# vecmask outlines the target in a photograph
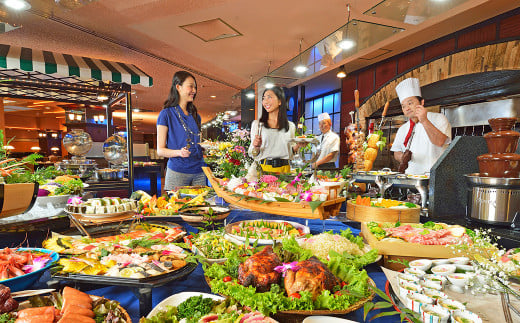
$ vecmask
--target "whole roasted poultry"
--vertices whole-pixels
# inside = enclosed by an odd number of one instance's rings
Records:
[[[288,270],[284,279],[285,288],[288,296],[290,295],[304,291],[308,291],[312,294],[312,298],[315,299],[320,295],[323,290],[331,290],[340,283],[337,277],[320,261],[315,257],[311,257],[310,259],[298,263],[296,266],[300,268],[296,271]]]
[[[246,260],[244,263],[240,264],[238,271],[238,283],[246,287],[251,285],[255,287],[258,292],[267,292],[270,288],[271,284],[279,284],[281,274],[273,269],[282,264],[277,254],[273,252],[272,246],[266,246],[263,250],[255,254]]]

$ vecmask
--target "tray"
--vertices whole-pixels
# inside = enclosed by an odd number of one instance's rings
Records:
[[[462,252],[455,254],[449,246],[443,245],[424,245],[416,243],[411,243],[396,239],[389,241],[379,241],[370,231],[366,223],[361,223],[361,233],[364,238],[371,247],[378,250],[381,255],[386,255],[404,256],[426,258],[451,258],[466,255]]]
[[[421,209],[420,207],[414,208],[380,208],[353,204],[352,201],[347,201],[347,211],[346,215],[349,220],[360,222],[368,222],[372,221],[379,222],[396,222],[415,223],[419,223]]]
[[[298,229],[302,230],[304,235],[311,233],[309,227],[295,222],[280,220],[270,220],[260,219],[258,220],[250,220],[240,221],[228,224],[225,228],[225,233],[233,239],[241,242],[245,242],[247,238],[240,236],[236,235],[232,233],[232,227],[244,222],[255,221],[260,221],[276,223],[288,223]],[[268,245],[273,244],[273,240],[269,239],[257,239],[250,237],[249,241],[252,245],[256,240],[259,245]],[[280,242],[283,240],[278,239],[274,241]]]
[[[134,215],[136,211],[126,211],[113,213],[91,214],[77,213],[71,212],[65,209],[65,212],[70,215],[72,215],[78,219],[87,219],[91,220],[102,219],[108,219],[124,217],[125,216],[130,217]]]

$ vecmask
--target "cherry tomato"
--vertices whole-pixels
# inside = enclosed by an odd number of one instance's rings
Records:
[[[193,237],[193,235],[188,235],[187,237],[188,239],[192,239]]]
[[[232,278],[229,276],[225,276],[223,279],[224,282],[228,282],[232,281]]]
[[[295,298],[300,299],[301,297],[301,295],[297,292],[295,293],[294,293],[288,296],[291,298]]]
[[[347,286],[347,283],[343,281],[342,280],[340,284],[341,286],[342,287]]]

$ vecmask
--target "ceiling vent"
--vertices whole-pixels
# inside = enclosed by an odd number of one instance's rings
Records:
[[[197,37],[206,42],[241,36],[243,35],[220,18],[209,20],[186,25],[180,26],[182,28]]]

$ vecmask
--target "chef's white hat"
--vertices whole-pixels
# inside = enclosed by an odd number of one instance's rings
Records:
[[[327,119],[331,119],[328,113],[324,112],[326,113],[320,113],[322,114],[318,115],[318,121],[322,121]]]
[[[399,83],[396,87],[396,91],[398,96],[401,103],[406,99],[410,97],[417,96],[421,97],[421,91],[420,86],[419,79],[415,78],[408,78]]]

